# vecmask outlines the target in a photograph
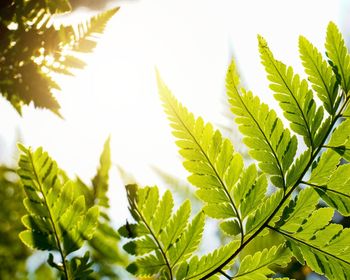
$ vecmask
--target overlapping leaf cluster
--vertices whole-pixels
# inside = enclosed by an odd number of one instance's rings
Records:
[[[158,187],[139,188],[135,186],[127,186],[130,211],[136,223],[127,223],[121,230],[124,236],[133,239],[123,247],[137,258],[127,269],[136,276],[153,276],[160,279],[217,279],[222,276],[228,279],[271,279],[277,266],[285,267],[294,256],[301,264],[306,263],[312,270],[332,280],[344,280],[350,278],[350,262],[349,229],[331,222],[335,210],[348,217],[350,213],[349,124],[350,57],[341,34],[334,23],[330,23],[327,29],[325,57],[302,35],[299,40],[300,55],[308,80],[303,79],[288,66],[276,59],[269,48],[265,39],[258,35],[260,55],[270,83],[270,87],[283,112],[284,119],[279,118],[276,113],[251,92],[241,87],[234,62],[229,67],[226,79],[228,99],[250,155],[258,163],[245,166],[242,156],[234,150],[233,144],[209,123],[205,123],[202,118],[195,118],[171,93],[158,77],[160,95],[181,155],[184,159],[184,166],[190,174],[188,180],[197,188],[196,195],[203,203],[203,214],[197,214],[189,224],[189,209],[178,215],[184,207],[189,208],[188,202],[184,203],[176,213],[172,215],[173,199],[168,190],[160,200]],[[199,257],[194,253],[202,236],[204,224],[204,215],[219,220],[221,229],[231,241],[227,244],[206,255]],[[244,253],[244,249],[259,237],[280,236],[282,241],[249,255]],[[297,153],[299,144],[305,147],[303,154]],[[326,203],[326,207],[320,208],[319,204],[320,198]],[[170,242],[168,236],[176,236]]]
[[[59,105],[51,91],[60,88],[53,78],[52,73],[72,74],[71,70],[84,67],[85,63],[76,57],[76,52],[87,52],[92,51],[96,44],[95,35],[103,32],[105,25],[117,11],[117,8],[101,13],[78,25],[63,25],[56,28],[53,23],[53,15],[70,12],[71,8],[68,0],[51,1],[19,0],[5,0],[0,3],[0,32],[1,36],[0,45],[0,73],[1,77],[0,92],[14,107],[20,113],[22,106],[33,102],[35,107],[46,108],[59,114]]]

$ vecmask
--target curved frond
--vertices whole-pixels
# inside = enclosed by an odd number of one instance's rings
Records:
[[[318,199],[313,190],[303,192],[308,195],[308,199],[314,203],[314,208],[309,205],[305,208],[303,199],[298,201],[287,211],[290,215],[286,215],[284,219],[279,226],[269,227],[270,229],[275,231],[285,237],[295,257],[302,263],[306,262],[308,266],[312,268],[315,272],[325,275],[329,280],[346,280],[350,272],[350,248],[348,245],[350,241],[349,229],[344,229],[341,225],[329,223],[332,219],[334,211],[330,208],[323,208],[315,210]],[[296,220],[295,217],[301,217]]]
[[[299,50],[301,59],[309,80],[312,84],[312,88],[317,92],[318,96],[323,103],[327,111],[330,115],[334,115],[334,110],[337,106],[336,102],[338,90],[338,83],[336,77],[333,72],[331,67],[328,64],[323,58],[320,52],[304,37],[300,35],[299,40]]]
[[[191,183],[199,188],[198,195],[201,199],[207,203],[204,210],[209,216],[219,219],[236,218],[240,224],[241,231],[243,230],[242,223],[242,218],[233,197],[234,187],[238,180],[243,167],[243,161],[241,155],[235,153],[232,144],[228,139],[224,139],[218,130],[214,130],[211,124],[205,124],[201,117],[197,119],[183,106],[178,102],[165,85],[159,78],[158,83],[160,95],[167,115],[170,121],[174,136],[179,139],[176,143],[180,149],[180,153],[185,159],[184,166],[192,175],[188,178]],[[242,237],[243,239],[243,232],[241,232]]]
[[[234,62],[232,62],[227,73],[226,82],[227,92],[232,111],[236,116],[236,121],[239,125],[240,131],[245,135],[244,142],[250,149],[250,155],[255,159],[259,161],[259,166],[261,170],[272,176],[271,181],[278,187],[286,188],[285,177],[286,173],[293,161],[297,147],[297,140],[295,136],[291,136],[289,130],[284,128],[282,122],[277,116],[274,110],[269,110],[267,105],[260,102],[259,98],[255,96],[251,93],[239,88],[239,78],[237,74]]]
[[[61,26],[60,30],[59,30],[62,41],[71,46],[72,50],[80,52],[91,52],[95,48],[96,44],[96,35],[104,32],[106,25],[119,9],[118,7],[106,11],[98,14],[92,17],[84,23],[79,23],[76,27],[72,26]]]
[[[346,94],[348,94],[350,87],[350,56],[344,40],[343,37],[338,28],[333,22],[330,22],[327,28],[327,33],[325,47],[326,47],[327,55],[330,60],[329,62],[338,78],[342,87]]]
[[[315,142],[316,133],[323,120],[323,107],[317,107],[314,99],[312,91],[308,89],[308,84],[306,80],[300,80],[299,75],[293,73],[292,67],[288,67],[281,62],[275,59],[266,42],[265,39],[259,36],[259,50],[261,55],[262,63],[265,67],[269,79],[271,83],[270,88],[275,92],[274,96],[279,103],[284,112],[284,116],[291,122],[290,126],[293,131],[303,136],[306,145],[315,148],[319,144]]]

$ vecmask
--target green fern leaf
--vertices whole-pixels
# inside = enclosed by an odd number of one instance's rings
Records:
[[[304,263],[304,259],[312,269],[318,273],[326,275],[331,280],[345,280],[349,274],[350,270],[350,250],[348,244],[350,240],[349,229],[343,229],[341,225],[329,223],[332,219],[334,211],[330,208],[323,208],[315,210],[319,199],[315,191],[310,188],[304,190],[299,194],[297,200],[292,202],[284,209],[282,218],[278,223],[273,226],[269,226],[270,229],[275,231],[286,238],[293,253],[300,263]]]
[[[336,101],[338,90],[338,85],[336,77],[333,73],[332,69],[322,57],[321,53],[304,37],[300,35],[299,42],[299,50],[305,71],[308,75],[309,80],[312,84],[312,88],[316,91],[319,97],[322,101],[327,111],[330,115],[334,115],[334,110],[337,106]]]
[[[238,241],[234,241],[210,253],[199,258],[196,256],[192,257],[188,262],[183,262],[180,266],[176,275],[176,280],[195,280],[202,279],[202,277],[207,275],[218,267],[224,264],[229,256],[233,254],[239,247],[240,243]],[[213,275],[204,279],[219,279],[217,275]]]
[[[246,224],[246,233],[252,234],[261,227],[262,227],[266,220],[275,210],[281,201],[283,197],[283,191],[280,189],[265,200],[257,209],[253,214],[248,217]]]
[[[292,231],[296,231],[307,216],[308,216],[314,211],[319,199],[315,191],[310,188],[302,190],[294,200],[290,200],[288,204],[286,202],[279,212],[280,220],[276,222],[275,226],[279,226],[283,224],[286,227],[288,224],[288,230]],[[270,224],[272,224],[278,219],[276,219]],[[286,220],[289,222],[286,224]]]
[[[269,249],[265,249],[262,251],[255,253],[253,256],[249,255],[244,258],[240,264],[238,271],[232,279],[242,280],[261,279],[269,279],[267,276],[275,273],[273,269],[276,269],[276,266],[284,267],[290,262],[292,255],[290,250],[283,245],[277,246],[279,247],[274,246]]]
[[[307,167],[312,155],[312,149],[308,149],[305,151],[297,158],[295,160],[287,174],[286,181],[287,186],[291,186],[295,185],[295,184],[302,175],[302,174]]]
[[[337,153],[343,158],[349,162],[350,160],[350,140],[349,142],[350,136],[350,123],[349,119],[345,119],[340,124],[334,131],[329,141],[325,147],[331,149]],[[344,114],[346,114],[345,111]]]
[[[342,87],[346,94],[348,94],[350,87],[350,57],[342,35],[336,25],[332,22],[330,22],[327,28],[327,33],[325,46],[327,51],[327,55],[330,60],[329,62],[333,68],[333,70],[337,76],[340,81]]]
[[[111,167],[111,160],[110,141],[110,137],[105,141],[102,153],[100,157],[100,167],[99,167],[95,176],[92,181],[93,191],[94,192],[95,204],[97,204],[103,207],[108,208],[109,208],[109,200],[107,196],[108,189],[109,183],[109,171]]]
[[[185,158],[184,167],[193,174],[188,178],[191,183],[199,188],[197,195],[207,204],[204,208],[205,213],[213,218],[222,219],[236,217],[242,230],[242,218],[233,200],[232,194],[234,185],[238,182],[240,173],[243,167],[243,161],[241,156],[235,152],[231,143],[228,139],[223,139],[220,132],[214,130],[211,124],[205,124],[201,118],[195,119],[193,115],[175,99],[163,82],[158,77],[158,83],[160,95],[173,129],[173,133],[179,140],[176,142],[180,149],[180,154]]]
[[[346,216],[350,216],[350,180],[348,175],[350,171],[350,165],[348,164],[340,165],[341,156],[336,152],[330,149],[325,152],[321,156],[317,166],[313,169],[309,181],[304,183],[313,187],[323,200],[330,206],[339,211],[342,215]]]
[[[305,260],[308,266],[318,273],[323,274],[331,280],[346,280],[350,272],[350,250],[348,245],[350,241],[349,229],[343,229],[341,225],[329,223],[333,216],[333,210],[330,208],[324,208],[314,211],[309,207],[305,210],[297,201],[295,209],[296,214],[292,212],[290,218],[287,218],[280,227],[269,227],[286,238],[293,253],[302,264]],[[303,216],[305,219],[300,219],[298,224],[294,219],[295,216]],[[318,199],[313,195],[312,200],[317,203]],[[315,203],[314,210],[317,205]],[[309,213],[309,217],[305,218]]]
[[[111,9],[92,17],[91,19],[84,23],[79,24],[76,29],[72,29],[72,27],[61,27],[61,38],[69,38],[70,40],[69,44],[73,46],[72,49],[79,52],[91,52],[96,45],[96,39],[93,37],[97,34],[102,34],[106,26],[106,25],[119,9],[118,7]]]
[[[19,234],[22,241],[29,247],[44,250],[52,250],[59,251],[64,263],[68,254],[79,249],[85,240],[91,239],[96,228],[99,211],[97,207],[86,208],[84,196],[79,195],[74,191],[72,182],[69,181],[63,184],[58,176],[59,170],[56,163],[40,148],[33,152],[21,145],[18,145],[22,153],[20,157],[18,174],[24,186],[26,196],[24,203],[29,214],[23,217],[22,221],[27,229]]]
[[[308,83],[304,80],[300,80],[299,75],[294,75],[292,68],[285,65],[281,62],[276,60],[268,47],[267,42],[259,35],[259,49],[261,56],[262,62],[268,74],[268,79],[271,81],[270,88],[276,92],[274,96],[279,103],[284,112],[284,116],[291,122],[291,129],[302,136],[307,146],[316,147],[315,139],[316,133],[323,120],[323,107],[317,108],[313,96],[312,92],[308,87]]]
[[[338,164],[339,164],[341,157],[340,155],[330,149],[329,149],[323,153],[320,158],[318,162],[316,167],[313,169],[310,177],[309,182],[315,184],[319,184],[321,185],[326,183],[332,175],[336,169]]]
[[[171,194],[168,190],[159,201],[158,187],[151,187],[139,188],[134,185],[127,185],[127,189],[130,211],[137,223],[132,225],[128,224],[120,228],[119,232],[124,236],[134,239],[125,244],[123,248],[132,255],[141,256],[128,266],[127,270],[131,273],[137,276],[151,276],[157,274],[163,275],[167,279],[173,279],[177,269],[180,264],[188,259],[194,251],[198,248],[204,228],[204,214],[200,213],[192,219],[190,224],[189,219],[191,209],[189,201],[184,202],[176,212],[172,213],[174,202]]]
[[[232,62],[227,73],[226,80],[226,85],[232,112],[236,115],[236,121],[239,125],[239,129],[246,136],[243,140],[246,145],[251,149],[250,154],[253,158],[259,161],[259,168],[268,174],[273,175],[271,179],[274,184],[278,187],[285,187],[285,176],[286,172],[292,163],[297,149],[297,140],[295,136],[291,137],[289,130],[283,128],[283,124],[274,111],[269,109],[267,105],[260,102],[259,98],[253,96],[251,92],[247,92],[243,89],[239,90],[239,81],[234,62]]]

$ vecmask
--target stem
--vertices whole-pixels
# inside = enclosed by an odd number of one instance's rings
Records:
[[[31,164],[33,167],[33,171],[34,175],[39,187],[39,189],[43,196],[45,206],[47,210],[49,215],[49,219],[53,229],[55,238],[59,252],[61,256],[64,271],[65,277],[68,280],[70,279],[68,271],[65,260],[65,256],[66,257],[62,248],[60,242],[57,229],[56,228],[55,223],[53,218],[49,207],[48,206],[46,195],[43,189],[43,187],[40,179],[35,167],[31,152],[29,150],[28,154]]]
[[[334,126],[340,117],[342,112],[346,106],[350,98],[349,96],[345,101],[340,110],[338,114],[332,118],[332,122],[327,131],[318,148],[314,150],[308,163],[304,169],[296,183],[294,184],[288,192],[283,198],[277,206],[273,212],[266,220],[260,228],[253,234],[243,243],[241,245],[229,258],[218,267],[214,270],[202,277],[201,280],[207,279],[219,272],[233,259],[257,236],[260,232],[268,226],[269,222],[273,219],[275,215],[283,205],[284,203],[303,180],[302,180],[304,176],[321,150],[324,144],[332,130]]]

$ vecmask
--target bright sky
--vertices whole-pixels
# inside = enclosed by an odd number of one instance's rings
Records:
[[[285,1],[183,0],[140,0],[120,2],[122,6],[109,25],[94,53],[87,58],[88,66],[85,70],[76,72],[76,78],[62,77],[61,81],[62,91],[56,95],[62,106],[61,112],[65,120],[60,119],[49,112],[25,108],[21,119],[6,101],[1,100],[0,104],[3,120],[0,125],[0,145],[1,159],[8,161],[12,156],[13,142],[19,130],[24,143],[34,147],[43,146],[59,164],[64,169],[71,175],[76,174],[87,180],[94,175],[103,143],[110,133],[112,137],[112,157],[114,165],[120,165],[135,176],[142,184],[152,184],[160,182],[149,166],[154,165],[185,179],[174,141],[157,95],[155,67],[159,69],[163,78],[176,96],[192,111],[217,124],[224,122],[222,102],[224,98],[225,72],[230,59],[234,53],[246,85],[268,103],[272,98],[258,54],[256,35],[261,34],[266,38],[277,59],[301,69],[298,57],[298,35],[302,34],[323,50],[326,27],[330,19],[345,31],[341,17],[346,5],[341,6],[342,1],[306,0]],[[115,167],[111,174],[112,178],[111,193],[112,201],[118,201],[117,213],[125,218],[126,209],[123,186]]]

